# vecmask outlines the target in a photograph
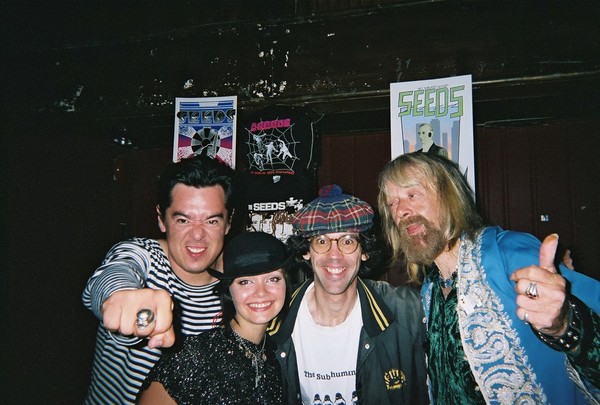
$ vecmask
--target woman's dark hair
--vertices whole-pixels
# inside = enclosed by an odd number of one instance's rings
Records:
[[[159,177],[157,184],[157,196],[159,208],[162,217],[165,216],[166,211],[172,202],[172,189],[178,184],[182,184],[199,188],[209,187],[217,185],[223,187],[225,198],[225,204],[229,217],[233,214],[235,206],[234,188],[233,184],[234,172],[230,167],[223,163],[205,156],[197,156],[191,158],[183,159],[176,163],[171,163],[167,165]]]
[[[367,256],[367,260],[362,262],[358,274],[361,277],[368,278],[375,269],[382,263],[384,254],[375,232],[372,228],[371,230],[359,233],[359,240],[362,252]],[[293,253],[294,259],[297,267],[301,269],[307,276],[312,278],[313,272],[309,262],[302,256],[309,252],[310,246],[310,239],[299,235],[293,235],[288,238],[286,242],[287,245]]]
[[[234,319],[237,312],[233,302],[230,290],[230,287],[235,280],[221,280],[215,287],[215,292],[221,297],[222,313],[222,325],[227,325]],[[289,306],[292,288],[288,274],[287,268],[282,268],[284,278],[286,285],[286,291],[283,308],[277,316],[284,316]]]

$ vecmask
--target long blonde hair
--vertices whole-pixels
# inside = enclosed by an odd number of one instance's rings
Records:
[[[401,155],[386,164],[379,176],[378,183],[379,187],[378,206],[384,234],[393,251],[393,258],[396,262],[403,257],[398,230],[387,204],[386,186],[391,183],[401,187],[405,187],[420,181],[436,195],[439,200],[441,209],[440,217],[442,221],[441,230],[447,241],[448,247],[453,247],[464,233],[471,240],[483,226],[483,222],[477,211],[472,190],[457,164],[444,157],[416,152]],[[413,263],[406,263],[409,276],[416,283],[422,283],[424,276],[424,266]]]

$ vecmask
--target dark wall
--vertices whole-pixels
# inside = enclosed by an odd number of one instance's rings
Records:
[[[94,333],[97,323],[81,302],[81,292],[90,273],[100,262],[105,252],[120,235],[118,225],[114,220],[112,166],[118,151],[111,144],[79,135],[82,129],[67,125],[59,127],[24,123],[18,126],[3,126],[4,144],[2,168],[3,236],[0,316],[4,341],[0,350],[2,403],[26,404],[43,403],[53,404],[80,403],[89,377]]]
[[[600,221],[600,187],[600,160],[595,156],[600,147],[600,137],[594,135],[600,124],[600,119],[594,118],[589,120],[573,120],[525,126],[493,127],[478,126],[475,130],[476,160],[476,194],[478,206],[487,223],[498,225],[506,229],[531,233],[541,239],[551,233],[559,233],[561,248],[568,248],[572,251],[577,271],[599,280],[600,276],[595,253],[600,243],[600,236],[596,230]],[[347,192],[358,195],[375,207],[377,203],[377,176],[390,157],[390,132],[370,132],[368,133],[336,134],[324,135],[322,142],[322,163],[319,167],[319,185],[337,183]],[[399,270],[391,269],[385,277],[392,282],[403,279],[396,274]]]
[[[154,170],[168,158],[173,136],[173,97],[238,94],[241,115],[270,104],[307,105],[322,114],[323,152],[337,141],[359,152],[368,149],[378,163],[389,146],[383,143],[389,130],[389,82],[473,74],[475,123],[480,127],[535,125],[585,119],[595,114],[600,103],[600,10],[597,2],[523,2],[451,1],[425,2],[381,1],[281,1],[255,2],[54,2],[0,1],[2,84],[0,116],[2,187],[2,253],[0,318],[5,338],[0,354],[0,403],[81,403],[89,379],[96,321],[81,305],[81,292],[86,280],[112,244],[134,232],[155,232],[152,212],[147,222],[140,221],[152,207],[152,191],[147,185]],[[364,171],[358,160],[342,157],[357,180],[345,185],[357,194],[372,195],[376,165]],[[148,165],[136,158],[123,159],[136,153],[114,145],[112,139],[126,126],[136,148],[149,157]],[[124,161],[132,162],[136,179],[116,181],[114,168]],[[339,168],[329,160],[323,162],[321,172],[337,178]],[[591,147],[598,150],[597,134],[591,130]],[[506,132],[487,133],[502,138]]]
[[[600,160],[595,156],[600,144],[600,137],[596,134],[600,119],[591,117],[583,121],[565,121],[518,127],[477,128],[476,138],[477,184],[478,201],[487,219],[506,228],[531,233],[541,239],[551,233],[559,233],[560,248],[572,250],[576,269],[600,281],[600,270],[597,265],[596,251],[600,243],[600,236],[597,231],[600,220],[600,167]]]

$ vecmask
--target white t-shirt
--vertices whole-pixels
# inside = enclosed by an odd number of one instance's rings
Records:
[[[346,320],[342,323],[333,327],[320,326],[315,323],[309,311],[306,297],[314,285],[310,285],[301,303],[292,334],[292,338],[295,346],[302,399],[302,403],[306,405],[321,404],[345,404],[349,405],[356,402],[356,370],[358,349],[362,322],[360,301],[357,297],[354,307]]]

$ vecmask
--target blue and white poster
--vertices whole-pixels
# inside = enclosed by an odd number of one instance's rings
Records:
[[[471,187],[475,190],[474,154],[472,100],[472,80],[471,75],[464,75],[430,80],[390,83],[391,141],[391,147],[392,159],[402,154],[420,151],[426,153],[433,153],[444,156],[459,164]]]
[[[175,162],[191,156],[204,155],[223,162],[235,169],[236,114],[237,108],[237,95],[228,97],[176,98],[173,161]]]

